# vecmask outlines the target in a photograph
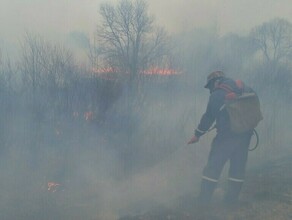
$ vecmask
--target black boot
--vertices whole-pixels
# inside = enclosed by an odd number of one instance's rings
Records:
[[[198,202],[203,205],[208,205],[210,202],[214,191],[217,184],[217,182],[206,180],[208,179],[202,179],[201,186],[201,188],[200,193],[198,198]]]
[[[236,205],[238,202],[239,195],[242,187],[243,182],[236,181],[230,180],[229,179],[227,193],[225,195],[224,199],[224,203],[228,205]]]

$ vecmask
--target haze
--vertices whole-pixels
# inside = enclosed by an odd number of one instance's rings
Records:
[[[155,16],[158,24],[165,27],[169,31],[181,31],[204,26],[217,26],[221,34],[229,32],[237,32],[244,33],[248,32],[251,27],[258,25],[265,21],[269,20],[276,17],[280,17],[288,20],[292,20],[291,0],[248,0],[244,1],[238,0],[191,0],[158,0],[148,0],[150,12]],[[99,5],[102,0],[36,0],[1,0],[0,15],[1,32],[0,35],[0,45],[10,43],[12,44],[19,40],[24,31],[29,31],[44,35],[51,38],[59,39],[72,31],[80,31],[89,34],[93,33],[98,22],[98,13]],[[113,3],[118,0],[112,0]]]
[[[124,216],[139,215],[163,207],[182,210],[191,210],[195,198],[198,194],[202,171],[206,163],[215,130],[202,137],[197,145],[186,145],[206,108],[209,92],[203,88],[207,74],[216,69],[224,71],[228,77],[242,80],[256,91],[260,98],[264,119],[257,128],[260,142],[259,147],[249,155],[247,185],[243,194],[249,203],[247,213],[235,219],[246,219],[250,216],[261,215],[258,219],[290,219],[277,216],[280,205],[291,213],[291,161],[292,156],[291,139],[292,83],[291,46],[287,49],[285,45],[291,45],[292,33],[292,15],[291,0],[146,0],[149,4],[148,12],[156,17],[155,24],[165,28],[171,39],[163,37],[162,47],[139,67],[144,70],[165,68],[174,74],[139,74],[135,81],[130,80],[127,69],[117,74],[110,64],[121,64],[121,57],[111,63],[111,52],[100,61],[105,51],[90,44],[99,21],[99,9],[101,0],[0,0],[0,187],[1,191],[0,206],[0,219],[11,220],[81,220],[125,220]],[[254,42],[265,33],[252,34],[252,29],[266,22],[288,32],[280,40],[279,47],[262,48]],[[225,189],[227,173],[225,168],[215,199],[220,199]],[[111,70],[112,74],[95,74],[92,70]],[[82,63],[81,53],[86,56],[87,65]],[[58,183],[55,191],[49,187],[51,183]],[[251,146],[255,146],[257,138],[253,137]],[[110,52],[111,47],[105,45],[104,49]],[[144,54],[152,47],[145,47]],[[266,46],[275,43],[268,40]],[[115,3],[119,0],[107,0]],[[101,40],[97,46],[103,45]]]

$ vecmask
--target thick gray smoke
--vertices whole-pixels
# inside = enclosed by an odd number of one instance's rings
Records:
[[[26,104],[31,100],[12,99],[12,95],[2,99],[2,112],[1,131],[1,187],[2,191],[0,219],[116,219],[121,216],[131,213],[142,213],[157,206],[170,206],[175,203],[176,199],[189,193],[195,193],[198,189],[196,185],[200,179],[200,171],[203,165],[206,149],[186,145],[187,140],[192,133],[195,119],[193,97],[192,93],[187,93],[180,87],[173,85],[169,88],[161,88],[156,86],[149,89],[142,109],[137,106],[136,112],[130,115],[120,110],[125,109],[125,100],[122,96],[107,113],[106,118],[103,125],[89,121],[81,114],[75,117],[71,115],[59,118],[57,122],[51,121],[45,114],[46,110],[37,113],[38,119],[33,113],[35,109],[28,108]],[[203,111],[201,105],[195,108]],[[203,140],[201,145],[208,145]]]
[[[202,137],[199,143],[191,146],[186,144],[205,110],[208,99],[208,91],[203,88],[207,74],[211,71],[220,69],[232,78],[241,79],[255,89],[260,97],[264,116],[264,120],[257,129],[260,136],[259,148],[250,154],[248,166],[248,170],[261,166],[271,160],[280,158],[284,155],[291,155],[290,117],[291,107],[291,65],[287,62],[283,61],[272,67],[262,62],[259,50],[248,37],[232,34],[220,37],[216,28],[210,29],[201,28],[173,37],[175,61],[182,70],[177,74],[169,76],[155,76],[147,78],[137,94],[129,96],[118,82],[107,79],[89,78],[78,69],[74,63],[54,62],[59,59],[51,59],[59,80],[53,81],[46,68],[40,68],[37,62],[30,63],[20,62],[10,63],[1,58],[0,99],[0,187],[1,191],[0,206],[0,219],[6,220],[57,219],[114,220],[126,215],[140,214],[159,207],[178,207],[182,199],[188,196],[195,197],[198,193],[202,169],[206,163],[211,141],[215,134],[214,130]]]
[[[119,111],[124,108],[125,99],[121,98],[108,112],[106,124],[102,126],[86,121],[82,114],[76,121],[61,121],[55,124],[49,121],[41,125],[35,123],[33,119],[28,117],[30,111],[26,109],[14,109],[7,118],[2,118],[1,173],[1,219],[117,219],[123,215],[140,214],[157,207],[172,207],[178,205],[180,198],[187,196],[196,196],[198,192],[201,173],[206,161],[211,140],[214,135],[214,131],[203,137],[197,145],[189,146],[185,144],[192,134],[194,128],[205,108],[207,101],[208,91],[201,92],[193,87],[187,88],[187,83],[183,83],[178,80],[177,84],[166,90],[159,88],[147,96],[143,110],[139,110],[139,117],[130,117],[124,112]],[[289,140],[288,125],[282,117],[278,116],[276,124],[268,126],[260,125],[258,129],[260,136],[260,145],[256,152],[250,155],[249,168],[255,167],[269,160],[280,157],[288,151]],[[269,136],[271,129],[282,124],[280,137]],[[272,117],[269,109],[264,107],[264,118]],[[59,186],[47,186],[51,182],[59,184]],[[2,101],[2,105],[5,110],[7,99]],[[277,141],[277,146],[272,145],[275,137]],[[264,100],[263,106],[270,106]],[[284,114],[286,108],[281,108]]]

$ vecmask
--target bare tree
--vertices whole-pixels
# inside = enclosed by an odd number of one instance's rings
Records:
[[[56,45],[52,44],[46,41],[41,37],[36,35],[30,34],[26,34],[22,46],[22,54],[20,62],[21,71],[25,80],[23,81],[32,86],[33,91],[45,87],[55,89],[62,86],[70,78],[74,71],[73,72],[74,61],[72,53],[61,45]]]
[[[104,3],[100,7],[101,24],[97,27],[97,39],[99,47],[99,52],[102,56],[102,61],[103,65],[113,67],[124,73],[128,73],[132,82],[140,71],[150,65],[153,61],[163,57],[165,53],[166,43],[166,33],[162,28],[154,27],[154,18],[148,14],[148,7],[146,2],[142,0],[136,0],[132,1],[128,0],[120,0],[117,6],[112,5],[108,3]]]
[[[2,92],[4,91],[10,93],[11,93],[16,91],[18,86],[17,83],[17,68],[15,68],[15,66],[8,55],[4,57],[1,50],[0,51],[0,87]]]
[[[55,115],[55,112],[64,107],[65,103],[62,99],[64,95],[62,92],[64,88],[71,84],[75,77],[76,70],[72,53],[61,45],[53,44],[44,40],[43,38],[37,35],[30,34],[26,34],[22,46],[22,51],[19,67],[22,76],[24,91],[29,91],[28,95],[29,95],[33,110],[37,118],[42,117],[37,115],[43,115],[45,110],[47,111],[51,110],[51,113]]]
[[[252,29],[250,35],[261,53],[264,62],[260,63],[255,71],[257,72],[257,83],[259,91],[265,94],[263,97],[263,102],[267,109],[265,120],[267,131],[264,133],[270,141],[269,143],[273,150],[275,145],[280,141],[277,134],[282,125],[281,111],[288,108],[286,100],[291,96],[291,87],[289,83],[291,80],[291,74],[292,42],[292,24],[287,20],[276,18]],[[281,109],[282,104],[285,103],[286,107]]]
[[[280,18],[276,18],[276,19],[266,22],[259,26],[252,29],[251,33],[251,37],[254,39],[263,55],[264,59],[271,64],[277,64],[280,62],[286,62],[290,60],[292,56],[292,24],[288,21]]]

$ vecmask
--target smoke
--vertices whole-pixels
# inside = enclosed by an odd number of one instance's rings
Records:
[[[131,116],[127,114],[126,97],[122,96],[107,113],[105,124],[97,124],[87,121],[82,112],[77,119],[70,115],[59,118],[58,122],[47,117],[48,112],[44,109],[39,112],[27,103],[32,103],[29,97],[23,96],[15,99],[11,96],[3,96],[2,105],[1,130],[1,183],[0,187],[2,192],[0,219],[116,219],[124,215],[142,213],[158,206],[171,206],[176,203],[176,199],[189,193],[195,193],[197,189],[196,185],[199,181],[200,171],[203,165],[199,152],[194,146],[187,146],[186,143],[193,130],[193,103],[189,102],[192,95],[180,90],[180,86],[165,88],[159,84],[151,87],[146,86],[146,96],[143,109],[136,105]],[[59,185],[50,188],[48,183],[55,183]]]
[[[206,107],[209,91],[203,91],[205,73],[197,73],[195,81],[192,73],[185,73],[174,78],[159,78],[152,83],[146,83],[142,93],[144,99],[136,99],[129,112],[128,97],[123,93],[107,110],[102,120],[97,123],[86,120],[82,111],[77,118],[69,115],[63,116],[64,112],[58,113],[55,121],[49,118],[45,109],[35,114],[36,108],[26,104],[33,102],[29,97],[23,96],[19,97],[2,92],[1,105],[1,149],[0,172],[1,182],[0,219],[103,219],[119,219],[122,215],[141,214],[158,207],[179,207],[182,198],[189,196],[194,198],[198,193],[202,170],[206,162],[214,132],[209,133],[202,137],[199,143],[191,146],[186,144]],[[231,69],[225,73],[232,77],[241,78],[257,90],[261,99],[264,119],[257,129],[260,136],[260,145],[256,151],[250,153],[248,170],[291,152],[289,129],[290,121],[285,117],[291,109],[291,105],[287,104],[284,98],[275,93],[272,84],[269,91],[262,90],[252,74],[247,74],[244,64],[242,69],[237,67],[236,75],[232,75],[232,66],[220,56],[222,67],[227,66]],[[196,68],[203,70],[217,63],[218,57],[211,55],[214,51],[204,54],[202,47],[196,57],[209,56],[209,61]],[[51,191],[48,186],[49,182],[60,184]],[[192,70],[193,64],[186,59],[185,66]],[[270,104],[276,102],[277,109]],[[201,38],[192,38],[196,41]]]
[[[257,128],[260,137],[259,148],[249,154],[248,170],[291,153],[290,117],[291,107],[290,101],[291,95],[290,81],[291,65],[276,71],[278,78],[268,84],[266,74],[273,72],[267,67],[259,65],[260,60],[254,56],[256,49],[245,36],[232,35],[220,37],[217,30],[217,17],[223,21],[218,26],[226,30],[242,28],[238,26],[250,12],[250,7],[243,7],[243,17],[237,19],[241,6],[237,3],[233,3],[218,12],[218,7],[225,7],[217,3],[210,8],[208,3],[200,4],[195,1],[191,3],[182,2],[178,11],[175,1],[156,2],[150,5],[160,22],[177,31],[178,27],[184,29],[183,34],[174,37],[176,60],[184,72],[174,78],[160,78],[152,84],[145,83],[142,93],[129,102],[129,97],[123,92],[109,105],[110,92],[99,93],[94,90],[94,94],[99,94],[103,100],[101,107],[94,112],[94,120],[86,120],[83,113],[89,109],[85,100],[90,99],[79,87],[73,88],[74,93],[68,100],[78,99],[77,104],[82,106],[76,117],[70,112],[63,111],[55,106],[58,111],[50,112],[53,107],[47,104],[38,109],[33,104],[33,98],[16,85],[10,86],[11,72],[2,69],[3,59],[0,60],[1,73],[0,110],[0,187],[1,191],[0,206],[0,218],[5,220],[58,219],[114,220],[125,215],[140,214],[159,207],[177,207],[184,196],[195,197],[198,193],[202,170],[206,162],[214,132],[209,133],[202,137],[198,144],[190,146],[186,144],[206,107],[209,91],[203,91],[206,75],[211,71],[221,69],[230,77],[242,79],[257,91],[261,101],[264,119]],[[96,4],[87,0],[80,9],[80,1],[75,1],[69,8],[67,1],[50,14],[44,13],[50,10],[40,3],[31,2],[22,11],[24,18],[6,26],[0,34],[6,38],[0,44],[10,49],[15,43],[8,43],[8,39],[19,35],[27,25],[32,29],[47,28],[49,38],[58,39],[62,33],[68,33],[84,47],[85,40],[83,32],[87,32],[92,27],[87,23],[90,19]],[[4,11],[17,11],[24,5],[16,1]],[[249,22],[242,22],[247,29],[251,24],[260,22],[267,16],[263,15]],[[273,3],[265,8],[265,15],[276,4],[278,8],[280,3]],[[213,28],[192,29],[194,26],[209,25]],[[47,103],[54,94],[50,94],[46,99],[40,98],[42,103]],[[169,4],[169,14],[163,14],[165,4]],[[257,2],[257,6],[251,9],[257,13],[261,4]],[[22,27],[18,30],[8,31],[11,26]],[[47,183],[57,183],[51,190]],[[46,6],[55,7],[57,3],[47,3]],[[78,92],[82,93],[80,99],[74,95]],[[225,10],[236,16],[229,17]],[[277,14],[284,10],[273,10]],[[222,23],[231,25],[226,28]],[[235,4],[238,10],[232,10]],[[18,68],[17,75],[22,70]]]
[[[2,121],[2,129],[1,166],[0,174],[1,178],[1,219],[117,219],[123,215],[144,213],[156,207],[171,207],[177,204],[179,198],[188,195],[197,196],[201,172],[206,161],[211,139],[214,134],[209,134],[201,139],[200,143],[195,146],[187,146],[186,142],[191,135],[194,127],[204,109],[206,102],[203,98],[195,102],[191,102],[194,93],[181,93],[174,96],[160,98],[161,105],[154,103],[148,105],[146,113],[135,128],[134,135],[129,141],[125,127],[117,127],[114,131],[100,130],[85,123],[79,123],[57,127],[38,127],[21,113],[13,119]],[[249,167],[255,166],[268,160],[286,154],[284,150],[289,144],[288,124],[284,123],[286,119],[281,117],[277,124],[281,123],[281,138],[278,137],[277,146],[271,145],[272,137],[265,135],[270,130],[271,126],[260,125],[258,129],[260,136],[260,146],[255,153],[251,153]],[[47,184],[50,180],[59,184],[55,192],[49,191]],[[269,115],[268,104],[263,102],[265,120]],[[169,98],[171,104],[165,106],[165,98]],[[283,115],[289,109],[280,108]],[[56,131],[60,132],[61,138],[57,135]]]

